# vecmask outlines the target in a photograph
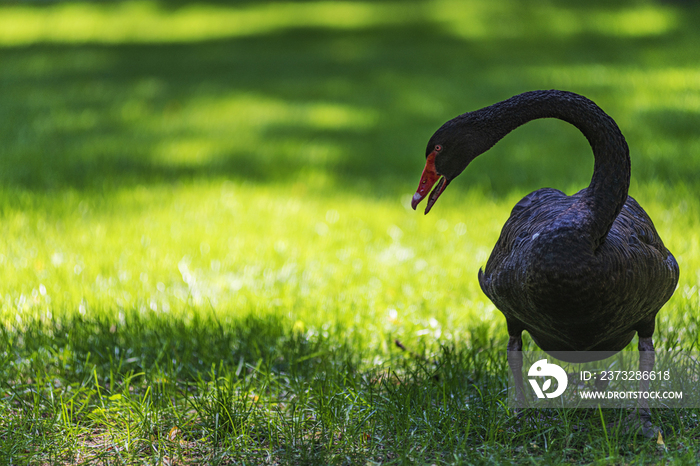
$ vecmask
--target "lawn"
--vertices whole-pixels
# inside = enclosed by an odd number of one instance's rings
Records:
[[[0,464],[540,464],[696,464],[700,459],[700,410],[654,411],[654,422],[665,430],[663,444],[605,426],[628,413],[622,410],[564,410],[518,419],[506,404],[506,321],[479,289],[476,272],[484,265],[513,204],[530,191],[550,185],[570,194],[588,185],[594,163],[587,141],[574,127],[556,120],[535,121],[514,131],[452,183],[428,216],[412,210],[409,202],[421,176],[427,139],[445,120],[531,89],[559,88],[587,95],[617,120],[631,148],[632,194],[647,211],[682,269],[678,290],[657,318],[656,348],[694,350],[700,342],[700,41],[700,5],[694,2],[596,1],[581,3],[553,0],[530,7],[520,1],[189,2],[7,2],[0,4],[0,433]]]

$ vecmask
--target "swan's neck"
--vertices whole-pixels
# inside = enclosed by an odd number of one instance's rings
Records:
[[[583,225],[591,235],[591,240],[597,245],[607,234],[627,199],[630,180],[630,163],[628,146],[615,121],[591,101],[576,94],[559,91],[534,91],[519,95],[476,112],[484,112],[483,116],[485,127],[498,128],[493,144],[514,129],[531,120],[542,118],[557,118],[568,122],[576,127],[586,136],[593,150],[595,161],[591,183],[571,213],[578,218],[571,219]]]

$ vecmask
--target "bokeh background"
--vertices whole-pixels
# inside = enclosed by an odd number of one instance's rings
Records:
[[[347,258],[373,261],[376,251],[363,248],[360,223],[379,221],[372,209],[387,209],[398,217],[377,228],[384,244],[368,243],[382,249],[401,242],[386,231],[394,224],[417,245],[432,241],[451,252],[464,251],[457,263],[472,279],[508,213],[486,216],[493,225],[481,222],[482,201],[507,209],[522,195],[546,185],[573,192],[587,185],[593,165],[590,149],[575,129],[560,121],[537,121],[515,131],[451,185],[437,212],[426,218],[404,210],[421,172],[426,140],[444,120],[530,89],[560,88],[587,95],[615,118],[632,146],[633,195],[650,210],[666,237],[673,236],[672,223],[687,222],[698,209],[695,194],[700,166],[700,77],[696,3],[642,1],[577,3],[556,0],[532,6],[513,2],[156,2],[13,2],[1,4],[0,25],[1,138],[0,176],[4,209],[3,304],[12,311],[13,301],[52,278],[71,290],[59,299],[71,308],[99,288],[99,278],[118,281],[105,291],[118,289],[125,273],[135,279],[152,267],[163,267],[124,303],[137,307],[159,288],[184,285],[177,265],[186,255],[202,269],[230,272],[252,282],[263,281],[265,271],[279,270],[315,249],[336,246]],[[447,218],[451,233],[458,222],[477,237],[478,247],[468,238],[439,237],[414,230]],[[392,273],[378,265],[364,272],[368,279]],[[431,259],[429,249],[410,252],[413,261]],[[469,194],[486,197],[474,203],[463,202]],[[204,231],[214,222],[216,230],[208,241]],[[676,248],[698,246],[686,237]],[[132,262],[123,271],[117,259]],[[344,215],[347,208],[366,213]],[[320,276],[313,283],[324,293]],[[196,243],[186,248],[182,236]],[[258,274],[242,272],[255,265]],[[24,245],[9,240],[16,234]]]

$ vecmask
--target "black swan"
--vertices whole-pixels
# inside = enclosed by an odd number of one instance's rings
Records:
[[[541,118],[557,118],[571,123],[585,135],[593,150],[595,160],[591,185],[571,196],[552,188],[540,189],[526,196],[515,205],[483,271],[478,275],[481,288],[505,317],[509,334],[508,363],[515,376],[517,397],[522,397],[522,333],[525,329],[541,349],[551,354],[563,351],[605,351],[613,353],[623,349],[638,333],[641,370],[652,370],[654,361],[652,337],[657,313],[673,294],[679,278],[679,267],[673,256],[665,247],[648,215],[628,193],[630,178],[630,161],[627,143],[614,120],[587,98],[570,92],[551,90],[527,92],[485,108],[458,116],[442,125],[429,140],[426,152],[426,165],[411,205],[414,209],[437,182],[427,201],[426,215],[450,182],[464,170],[472,160],[489,149],[509,132],[529,121]],[[648,409],[642,409],[640,419],[648,428],[650,416]]]

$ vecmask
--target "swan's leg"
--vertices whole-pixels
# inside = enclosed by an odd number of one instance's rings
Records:
[[[520,331],[516,334],[511,334],[509,340],[507,347],[507,356],[508,364],[515,380],[516,396],[516,403],[520,409],[526,406],[526,401],[524,393],[524,388],[522,372],[523,359],[522,350],[522,337]]]
[[[643,398],[639,398],[636,412],[631,413],[622,423],[623,428],[625,432],[632,430],[637,432],[648,438],[655,438],[660,430],[651,423],[651,414],[647,400]],[[655,359],[654,346],[651,336],[645,337],[639,336],[638,349],[640,353],[639,364],[639,370],[643,373],[649,373],[653,370]],[[646,381],[642,376],[639,386],[639,391],[644,392],[649,390],[650,383],[648,375]],[[618,423],[615,422],[608,424],[608,428],[614,428]]]
[[[639,336],[638,349],[640,353],[639,365],[639,369],[642,373],[642,377],[640,381],[640,392],[648,392],[650,384],[649,373],[654,370],[655,356],[653,341],[651,336],[645,337]],[[658,429],[653,426],[651,422],[651,413],[649,407],[648,400],[640,397],[638,405],[638,418],[640,422],[641,431],[643,435],[650,438],[656,436]],[[643,377],[646,372],[647,377]]]

